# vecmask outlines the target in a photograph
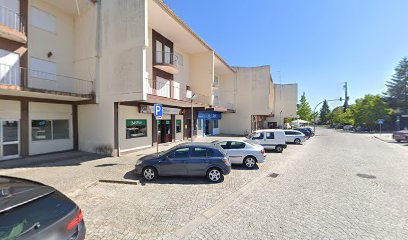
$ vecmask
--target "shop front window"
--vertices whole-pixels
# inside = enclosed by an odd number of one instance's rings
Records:
[[[129,119],[127,120],[126,121],[126,139],[136,138],[141,137],[146,137],[147,135],[147,120],[139,119]]]
[[[214,126],[212,127],[216,128],[219,128],[219,121],[218,120],[214,120]]]
[[[69,120],[53,120],[53,139],[69,139]]]
[[[32,120],[32,141],[51,140],[52,140],[52,121],[50,120]]]
[[[182,129],[182,124],[181,120],[176,120],[176,133],[181,133]]]
[[[198,130],[202,130],[202,121],[200,118],[198,121]]]

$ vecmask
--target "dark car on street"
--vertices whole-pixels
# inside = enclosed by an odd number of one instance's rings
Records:
[[[148,155],[141,158],[137,161],[135,168],[136,173],[142,176],[144,180],[151,181],[155,179],[159,176],[206,176],[210,182],[219,182],[223,180],[223,176],[229,174],[231,170],[231,163],[228,156],[224,150],[220,147],[211,143],[183,143],[166,151],[155,154]]]
[[[408,141],[408,130],[400,130],[402,131],[397,131],[393,132],[392,137],[392,138],[398,142],[407,141]]]
[[[81,209],[70,199],[52,187],[36,182],[28,180],[0,175],[0,240],[12,240],[16,239],[21,240],[51,240],[55,239],[62,240],[81,240],[85,238],[85,226]]]
[[[305,135],[305,139],[309,139],[312,135],[312,131],[310,129],[306,128],[295,128],[297,129],[293,129],[301,132]]]

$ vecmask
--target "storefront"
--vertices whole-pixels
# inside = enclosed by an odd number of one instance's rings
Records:
[[[200,136],[215,135],[219,135],[220,133],[220,126],[221,114],[220,112],[208,111],[199,111],[197,114],[197,120],[198,118],[197,127],[197,135]]]

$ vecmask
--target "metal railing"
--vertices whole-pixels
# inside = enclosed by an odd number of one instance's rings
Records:
[[[0,84],[7,85],[11,85],[24,87],[32,89],[46,90],[50,91],[54,91],[84,95],[94,95],[94,82],[92,81],[77,78],[45,72],[37,70],[30,69],[17,66],[12,66],[4,64],[0,64]]]
[[[8,27],[20,32],[25,33],[25,25],[24,18],[19,14],[8,8],[4,6],[0,6],[0,24],[2,24]]]
[[[146,79],[147,83],[146,85],[147,87],[147,94],[148,94],[170,98],[185,101],[191,101],[191,99],[187,97],[187,85],[182,83],[180,83],[173,81],[173,84],[169,83],[171,82],[167,80],[162,81],[149,79]],[[211,97],[207,96],[201,94],[195,93],[194,92],[195,96],[194,102],[199,103],[209,104]]]
[[[155,64],[168,64],[177,65],[178,63],[178,58],[175,54],[170,52],[156,51],[155,62]]]

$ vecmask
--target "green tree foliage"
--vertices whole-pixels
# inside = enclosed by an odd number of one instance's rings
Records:
[[[327,101],[325,99],[322,106],[322,107],[320,111],[319,118],[319,123],[322,124],[327,124],[329,121],[329,115],[331,112]]]
[[[305,93],[302,94],[300,102],[297,112],[297,116],[298,115],[300,119],[308,121],[312,121],[312,111],[310,106],[306,98]]]
[[[385,99],[389,105],[391,107],[395,109],[400,109],[404,112],[408,113],[408,59],[404,57],[399,63],[397,67],[395,68],[395,72],[391,79],[386,83],[387,90],[384,94]]]
[[[377,119],[383,119],[387,120],[391,113],[387,105],[383,99],[378,95],[371,95],[369,94],[360,99],[357,99],[355,104],[351,108],[353,118],[356,125],[363,125],[367,126],[371,129],[374,129],[377,124]]]
[[[351,108],[347,108],[345,112],[343,106],[341,106],[333,109],[333,110],[328,116],[328,122],[331,123],[335,124],[352,125],[354,124],[354,121],[352,112]]]

